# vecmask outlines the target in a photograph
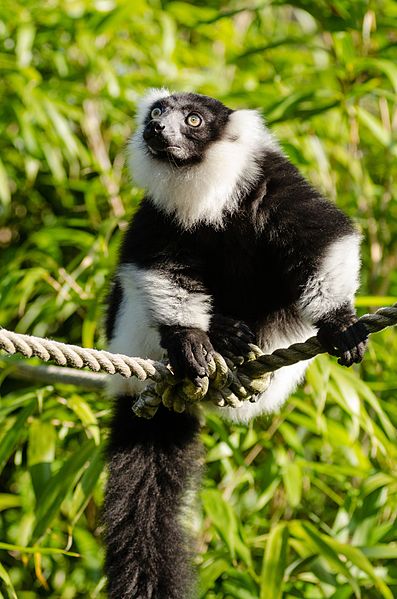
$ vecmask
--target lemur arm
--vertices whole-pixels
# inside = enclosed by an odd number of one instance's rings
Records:
[[[354,306],[354,296],[359,284],[359,270],[360,264],[359,251],[360,237],[356,232],[352,231],[329,244],[315,271],[306,284],[299,300],[298,305],[303,316],[318,328],[318,338],[328,352],[339,357],[339,364],[349,366],[362,360],[365,352],[368,334],[365,326],[358,322]]]
[[[175,223],[155,209],[145,200],[136,214],[124,239],[117,276],[123,290],[124,296],[130,298],[130,304],[139,305],[141,315],[141,327],[158,334],[161,347],[167,350],[171,365],[177,376],[195,379],[208,375],[208,364],[214,351],[208,335],[211,317],[212,299],[201,280],[200,267],[185,248],[181,232],[175,229]]]

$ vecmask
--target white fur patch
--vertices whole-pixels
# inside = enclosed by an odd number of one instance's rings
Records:
[[[139,357],[160,360],[166,356],[166,352],[160,345],[160,336],[157,330],[153,325],[152,318],[148,310],[147,302],[142,298],[142,293],[131,278],[127,285],[121,280],[123,291],[123,299],[116,318],[113,335],[109,344],[109,351],[135,357]],[[118,374],[107,377],[107,390],[110,396],[121,395],[135,395],[141,392],[147,384],[134,377],[127,379]]]
[[[160,336],[157,329],[158,324],[175,325],[197,327],[207,331],[209,326],[211,306],[211,298],[206,294],[189,292],[172,283],[164,274],[158,271],[139,268],[131,264],[123,264],[116,275],[123,289],[123,300],[118,312],[112,338],[109,345],[109,351],[135,357],[139,357],[160,360],[166,357],[166,352],[160,345]],[[142,391],[147,383],[134,378],[127,379],[118,374],[108,377],[107,390],[112,396],[121,394],[134,395]]]
[[[124,290],[128,290],[131,285],[140,292],[142,302],[146,304],[146,311],[150,316],[153,323],[172,326],[176,325],[190,327],[196,327],[208,332],[211,310],[211,297],[205,293],[188,291],[174,283],[166,274],[154,269],[143,269],[131,264],[125,264],[120,267],[118,277]]]
[[[298,304],[303,316],[313,323],[329,312],[348,301],[352,302],[359,285],[360,255],[359,251],[360,237],[357,232],[337,240],[330,245],[318,270],[309,280]]]
[[[258,178],[259,170],[256,160],[266,149],[278,150],[277,142],[265,126],[259,114],[252,110],[238,110],[231,114],[223,138],[210,145],[202,162],[188,167],[180,167],[157,160],[147,152],[147,147],[142,138],[143,127],[142,122],[138,120],[139,126],[129,145],[129,162],[132,174],[136,183],[147,190],[152,201],[163,211],[174,216],[184,228],[192,228],[200,221],[221,227],[224,214],[237,208],[239,199],[247,193]]]

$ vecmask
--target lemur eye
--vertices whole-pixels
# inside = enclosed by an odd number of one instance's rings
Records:
[[[161,108],[157,107],[151,111],[151,118],[158,118],[162,113],[162,112]]]
[[[191,113],[187,118],[186,120],[187,124],[193,127],[197,127],[201,125],[202,121],[202,119],[199,115],[195,113]]]

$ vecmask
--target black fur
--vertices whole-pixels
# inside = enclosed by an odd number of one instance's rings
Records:
[[[199,477],[200,445],[197,439],[199,427],[197,419],[193,415],[173,413],[164,408],[160,408],[153,419],[147,420],[132,415],[132,397],[119,397],[116,404],[108,450],[109,472],[104,513],[107,547],[106,566],[109,599],[182,599],[192,592],[193,580],[188,539],[180,521],[182,514],[181,503],[187,486],[195,487]]]

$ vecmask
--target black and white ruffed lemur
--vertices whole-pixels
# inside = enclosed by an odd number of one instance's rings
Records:
[[[366,331],[357,323],[352,300],[358,285],[360,236],[347,216],[315,190],[289,161],[255,110],[231,110],[215,99],[192,93],[171,93],[163,89],[150,91],[138,105],[137,129],[130,143],[130,167],[135,181],[147,191],[125,235],[109,299],[107,330],[110,351],[158,360],[167,356],[176,375],[196,380],[205,375],[214,349],[222,351],[222,331],[235,330],[249,340],[251,330],[257,344],[267,353],[306,339],[317,332],[324,347],[337,353],[343,366],[361,361],[366,347]],[[141,391],[145,383],[115,375],[108,386],[116,401],[108,450],[109,474],[104,513],[106,530],[108,590],[110,599],[185,599],[194,595],[189,540],[180,519],[185,493],[198,478],[200,460],[199,425],[197,412],[173,413],[162,406],[150,421],[133,415],[131,398]],[[268,389],[253,403],[247,402],[240,408],[216,408],[221,416],[243,423],[261,414],[274,412],[282,405],[304,376],[307,361],[277,370]]]

